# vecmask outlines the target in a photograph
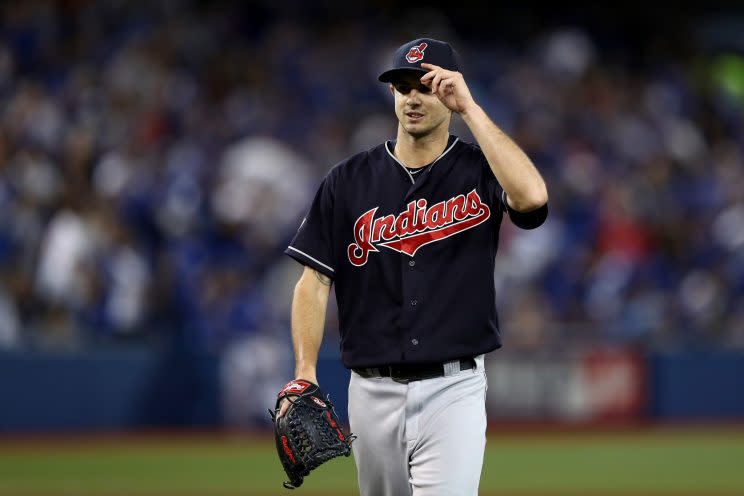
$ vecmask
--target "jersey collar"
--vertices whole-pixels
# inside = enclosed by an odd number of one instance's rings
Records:
[[[396,140],[389,140],[385,142],[385,149],[390,157],[402,168],[409,178],[412,184],[415,183],[412,175],[404,164],[397,159],[392,151],[395,145]],[[438,161],[444,157],[455,145],[459,141],[459,137],[450,134],[448,146],[445,149],[430,165],[424,173],[428,173]]]

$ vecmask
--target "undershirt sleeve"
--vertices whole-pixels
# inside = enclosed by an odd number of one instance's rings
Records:
[[[536,209],[526,212],[521,212],[514,209],[508,204],[506,191],[502,190],[501,198],[504,211],[506,211],[512,223],[518,227],[524,229],[533,229],[538,227],[544,223],[548,215],[548,202]]]

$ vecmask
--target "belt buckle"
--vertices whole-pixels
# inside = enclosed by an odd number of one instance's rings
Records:
[[[395,382],[403,384],[406,384],[410,382],[410,379],[401,377],[396,377],[395,374],[395,367],[390,365],[391,366],[387,366],[389,373],[390,378]]]

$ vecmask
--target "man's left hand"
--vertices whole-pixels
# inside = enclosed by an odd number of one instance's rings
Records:
[[[476,105],[461,73],[444,69],[439,66],[426,63],[421,63],[422,68],[429,71],[420,79],[422,84],[428,86],[431,90],[447,108],[454,112],[463,113],[467,111],[471,106]]]

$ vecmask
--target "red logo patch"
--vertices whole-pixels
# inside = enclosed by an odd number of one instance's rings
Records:
[[[490,209],[481,199],[474,188],[467,195],[461,194],[447,200],[428,206],[425,199],[414,200],[408,203],[405,211],[396,216],[392,214],[375,218],[375,213],[379,207],[372,208],[363,214],[356,220],[353,233],[355,242],[349,245],[347,249],[348,260],[356,267],[366,264],[370,252],[378,252],[379,246],[412,256],[423,246],[454,235],[483,223],[490,217]]]
[[[323,401],[318,398],[314,396],[311,396],[312,401],[322,408],[326,408],[327,406]]]
[[[286,384],[279,394],[280,395],[288,393],[301,393],[303,392],[312,385],[308,382],[303,380],[293,380]]]
[[[411,48],[406,55],[406,60],[410,63],[414,63],[420,61],[424,58],[424,52],[428,45],[422,42],[420,45]]]

